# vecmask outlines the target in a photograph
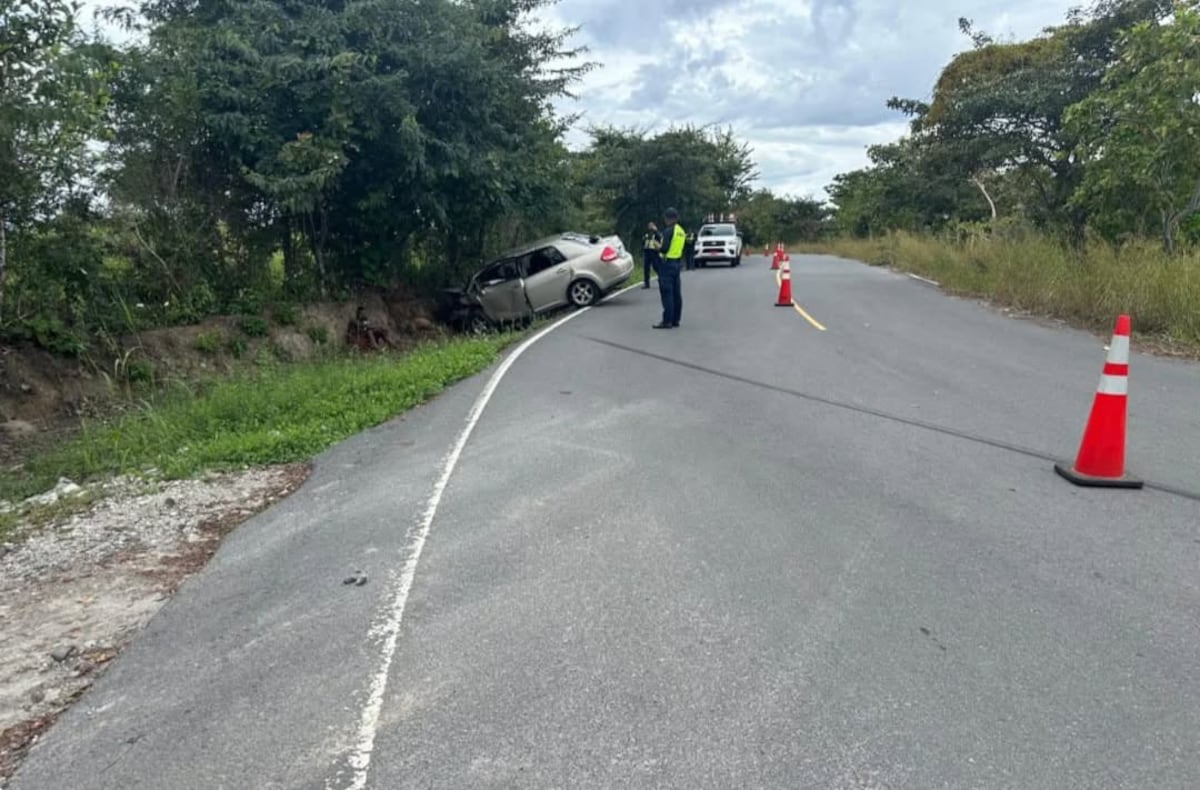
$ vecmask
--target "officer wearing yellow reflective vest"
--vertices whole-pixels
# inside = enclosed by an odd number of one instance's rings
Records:
[[[658,329],[679,327],[682,312],[681,273],[685,251],[686,232],[678,223],[678,214],[675,209],[670,208],[663,214],[667,225],[664,231],[658,273],[659,287],[663,310],[662,321],[653,327]]]

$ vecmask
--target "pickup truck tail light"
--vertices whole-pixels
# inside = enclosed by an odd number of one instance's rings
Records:
[[[610,246],[605,246],[601,253],[600,260],[607,263],[611,263],[617,260],[619,256],[616,250]]]

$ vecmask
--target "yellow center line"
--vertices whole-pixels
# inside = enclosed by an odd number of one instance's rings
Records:
[[[798,313],[810,323],[815,328],[820,331],[826,331],[826,328],[807,313],[800,305],[793,301],[792,305]]]
[[[817,321],[802,308],[798,303],[793,300],[792,305],[797,312],[816,329],[820,331],[827,331],[825,327]],[[782,280],[780,270],[775,270],[775,278],[777,282],[777,286],[781,285]]]

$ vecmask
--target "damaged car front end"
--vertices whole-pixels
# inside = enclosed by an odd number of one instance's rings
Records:
[[[535,317],[568,306],[580,308],[597,303],[602,296],[627,281],[634,270],[634,260],[618,237],[563,233],[509,251],[490,262],[471,277],[462,289],[445,289],[439,293],[438,317],[441,322],[460,332],[478,333],[527,324]]]

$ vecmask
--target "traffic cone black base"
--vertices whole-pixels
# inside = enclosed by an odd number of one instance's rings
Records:
[[[1145,481],[1125,475],[1119,478],[1102,478],[1085,475],[1074,470],[1069,463],[1056,463],[1054,469],[1064,479],[1080,487],[1131,489],[1142,489]]]

